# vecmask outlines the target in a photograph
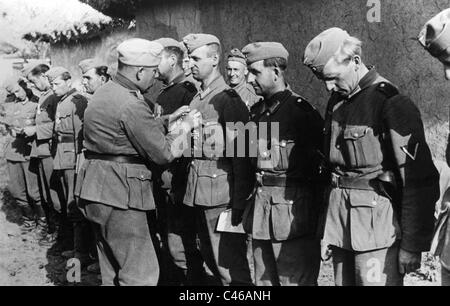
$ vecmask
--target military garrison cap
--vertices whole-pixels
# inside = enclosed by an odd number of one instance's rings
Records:
[[[311,69],[315,73],[322,73],[323,68],[330,59],[336,53],[346,40],[350,38],[350,35],[345,31],[339,28],[334,27],[326,30],[314,38],[307,46],[304,53],[303,63]]]
[[[47,61],[43,60],[38,60],[36,61],[31,61],[26,64],[25,65],[22,71],[22,75],[25,77],[26,77],[36,68],[41,65],[45,65],[50,68],[50,64]]]
[[[239,62],[245,65],[246,65],[246,60],[245,56],[239,49],[235,48],[233,48],[230,52],[228,56],[228,61],[234,61]]]
[[[189,53],[191,53],[196,49],[205,45],[207,45],[215,43],[220,45],[220,41],[219,40],[216,36],[209,34],[188,34],[183,38],[183,42],[187,49]]]
[[[161,60],[161,54],[163,47],[160,43],[143,39],[137,38],[133,38],[127,40],[123,42],[117,47],[118,55],[118,60],[122,63],[126,65],[132,66],[136,66],[149,67],[158,66]]]
[[[58,66],[52,68],[48,71],[47,71],[46,75],[49,81],[52,82],[57,78],[64,74],[64,73],[68,73],[70,74],[68,70],[67,69],[63,67]]]
[[[94,68],[100,67],[102,66],[106,66],[106,64],[101,63],[98,59],[90,58],[91,59],[86,59],[81,61],[79,64],[82,74],[84,74],[88,71]]]
[[[168,38],[164,37],[165,38],[160,38],[154,41],[161,44],[164,48],[171,47],[177,47],[183,50],[184,48],[183,44],[172,38]]]
[[[249,65],[255,62],[271,58],[283,58],[288,61],[289,53],[282,44],[277,42],[257,42],[246,45],[242,50],[242,52],[246,57],[246,61],[248,65]]]
[[[450,62],[450,9],[446,9],[435,16],[426,23],[419,35],[418,39],[420,43],[432,56],[437,58],[442,62]]]

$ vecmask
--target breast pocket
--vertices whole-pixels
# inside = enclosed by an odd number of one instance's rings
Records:
[[[198,170],[197,175],[198,179],[197,184],[195,204],[205,206],[217,206],[230,203],[232,190],[231,186],[232,182],[232,174],[231,169],[225,168],[211,167],[203,165]]]
[[[365,126],[359,126],[357,127],[348,127],[343,132],[342,142],[340,145],[344,159],[348,167],[353,168],[358,168],[373,167],[379,165],[382,161],[382,156],[381,145],[378,137],[374,135],[374,131],[372,128]]]
[[[152,175],[150,171],[142,169],[131,168],[127,168],[127,181],[129,189],[129,197],[128,207],[139,210],[146,211],[150,210],[155,209],[155,205],[152,190],[153,186],[152,179]]]
[[[280,142],[273,144],[272,153],[272,159],[274,166],[275,164],[274,170],[283,171],[288,169],[289,167],[289,160],[292,152],[295,146],[295,141],[293,140],[284,140]]]
[[[392,205],[389,199],[370,191],[355,191],[350,192],[350,226],[352,246],[355,251],[365,251],[384,248],[392,245],[400,236],[400,228]]]

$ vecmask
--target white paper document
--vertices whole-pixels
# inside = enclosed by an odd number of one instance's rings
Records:
[[[236,233],[245,234],[245,232],[241,223],[237,226],[233,226],[231,221],[232,219],[232,209],[228,209],[226,210],[220,214],[217,225],[216,230],[217,232],[221,232]]]

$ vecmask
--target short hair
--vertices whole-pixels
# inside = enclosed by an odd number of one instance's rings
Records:
[[[37,102],[37,98],[34,94],[32,90],[28,87],[27,82],[26,82],[22,79],[18,81],[18,85],[25,91],[27,97],[30,101]]]
[[[41,64],[32,69],[30,73],[34,76],[44,74],[49,70],[50,70],[49,66],[45,64]]]
[[[102,76],[106,78],[106,81],[109,81],[111,78],[110,74],[108,72],[108,67],[106,66],[100,66],[95,68],[95,73],[100,76]]]
[[[279,68],[282,72],[286,71],[287,67],[287,61],[285,58],[275,57],[277,58],[272,58],[264,59],[263,62],[264,67],[274,67]]]
[[[177,59],[177,66],[182,67],[183,63],[183,60],[185,56],[184,52],[181,48],[174,46],[169,46],[164,48],[164,51],[170,55],[175,55]]]
[[[69,72],[65,72],[60,76],[62,80],[66,81],[72,78],[70,73]]]
[[[343,43],[337,52],[334,56],[335,61],[339,63],[343,63],[350,60],[351,59],[355,56],[362,56],[362,41],[355,37],[348,37]]]

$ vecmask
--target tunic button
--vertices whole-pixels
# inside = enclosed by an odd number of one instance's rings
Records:
[[[356,133],[355,132],[354,137],[358,137],[359,135],[360,134]]]
[[[375,206],[377,206],[377,202],[376,201],[372,201],[372,205]]]
[[[260,174],[264,176],[265,174],[264,170],[263,172],[262,170]]]
[[[340,149],[341,146],[340,145],[336,145],[336,148],[339,149]]]
[[[261,193],[262,191],[261,187],[260,189],[259,187],[258,192]]]
[[[293,200],[289,200],[288,203],[292,205],[294,203]]]
[[[142,174],[140,177],[143,181],[144,177]]]
[[[218,176],[215,174],[211,177],[216,178]]]

